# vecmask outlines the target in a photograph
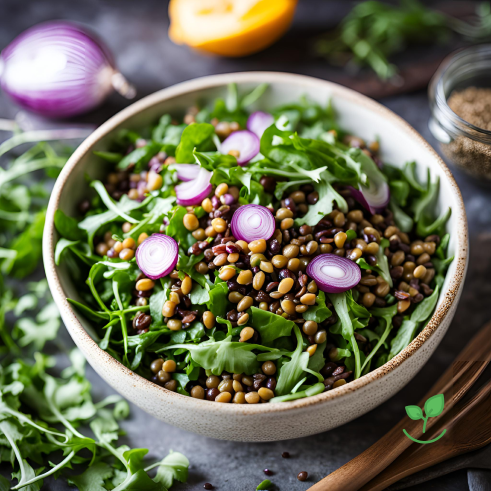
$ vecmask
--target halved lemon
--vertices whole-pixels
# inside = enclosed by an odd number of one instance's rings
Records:
[[[297,0],[171,0],[169,6],[169,14],[171,21],[169,36],[177,44],[185,44],[198,49],[223,56],[238,57],[260,51],[270,45],[283,35],[288,28],[293,18]]]

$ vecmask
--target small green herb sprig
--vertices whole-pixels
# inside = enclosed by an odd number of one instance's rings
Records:
[[[315,47],[317,53],[327,58],[334,64],[349,64],[361,67],[368,66],[383,80],[393,77],[398,71],[396,66],[389,61],[390,57],[401,52],[410,44],[427,44],[445,42],[454,33],[471,42],[483,42],[491,38],[491,5],[487,2],[477,5],[475,18],[468,22],[449,16],[443,13],[426,7],[416,0],[401,0],[397,6],[377,1],[366,1],[358,3],[343,20],[337,29],[318,40]]]

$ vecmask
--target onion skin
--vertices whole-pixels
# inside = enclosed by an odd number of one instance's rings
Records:
[[[228,137],[225,140],[221,145],[220,151],[224,154],[227,154],[232,151],[238,151],[239,155],[237,158],[237,162],[239,166],[244,166],[260,152],[260,141],[257,135],[250,131],[246,130],[241,130],[233,133]]]
[[[182,206],[189,206],[201,204],[202,201],[209,195],[212,190],[212,186],[210,183],[212,173],[201,167],[196,178],[191,181],[185,182],[176,186],[175,185],[175,190],[178,204]]]
[[[234,237],[239,240],[243,240],[249,242],[260,239],[268,240],[273,236],[275,229],[275,219],[271,211],[267,208],[263,206],[252,204],[240,206],[235,212],[231,221],[231,230]],[[259,223],[251,223],[251,220],[258,220],[257,217],[261,217]]]
[[[350,260],[333,254],[326,253],[316,256],[308,265],[306,271],[308,276],[312,278],[316,283],[319,289],[327,293],[341,293],[349,290],[355,287],[361,279],[361,271],[358,265]],[[326,267],[344,271],[345,275],[341,278],[329,275],[322,269]]]
[[[68,117],[84,113],[98,106],[117,85],[129,97],[134,96],[134,90],[116,70],[112,56],[106,47],[91,33],[84,28],[74,23],[62,21],[56,21],[40,24],[29,29],[20,35],[8,46],[0,54],[0,84],[5,93],[19,105],[44,116],[58,118]]]
[[[250,115],[247,121],[247,129],[255,134],[260,139],[266,129],[274,123],[274,118],[271,114],[261,111],[256,111]]]
[[[139,268],[149,279],[156,280],[166,276],[173,271],[178,261],[179,253],[178,243],[173,238],[163,234],[153,234],[138,246],[135,256]]]

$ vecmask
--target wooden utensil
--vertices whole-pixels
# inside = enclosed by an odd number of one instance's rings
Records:
[[[403,428],[416,439],[422,438],[422,425],[420,421],[414,421],[405,417],[381,439],[358,456],[311,487],[310,491],[356,491],[380,473],[408,448],[413,443],[407,438],[403,437]],[[444,394],[445,400],[445,407],[443,411],[438,417],[429,419],[427,428],[430,429],[441,420],[462,397],[477,379],[491,360],[491,323],[488,324],[478,332],[426,395],[419,404],[421,407],[428,398],[437,394]]]
[[[481,469],[491,471],[491,444],[480,449],[452,458],[425,470],[404,478],[388,487],[386,491],[397,491],[423,483],[462,469]],[[391,467],[390,465],[387,470]]]
[[[367,484],[360,489],[360,491],[380,491],[402,478],[432,466],[450,458],[481,448],[491,442],[491,380],[468,402],[462,400],[435,426],[430,434],[425,435],[426,440],[432,439],[439,435],[443,429],[447,429],[447,435],[437,444],[424,445],[414,444],[399,456],[394,462]]]

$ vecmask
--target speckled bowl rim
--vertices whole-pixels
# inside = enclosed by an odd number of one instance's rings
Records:
[[[468,237],[467,222],[464,205],[460,191],[451,172],[436,152],[416,130],[400,117],[379,103],[355,91],[331,82],[303,75],[278,72],[240,72],[207,76],[180,83],[152,94],[138,101],[116,114],[92,133],[75,151],[63,169],[55,184],[49,203],[43,238],[43,254],[45,269],[52,295],[63,316],[65,322],[70,323],[69,331],[75,342],[81,341],[92,349],[88,361],[91,357],[100,358],[105,366],[117,371],[131,379],[132,384],[160,399],[164,396],[169,402],[177,402],[177,398],[186,398],[186,403],[192,405],[204,413],[221,411],[225,414],[237,414],[258,415],[264,413],[280,413],[323,404],[354,392],[387,375],[416,353],[429,338],[434,334],[454,303],[465,276],[468,251]],[[58,207],[63,187],[68,177],[91,147],[116,127],[134,115],[156,104],[169,99],[199,90],[225,86],[230,83],[264,83],[262,82],[293,84],[312,89],[316,87],[329,87],[334,97],[338,96],[365,107],[388,119],[402,130],[410,135],[432,155],[450,181],[451,189],[457,200],[457,206],[452,209],[452,214],[457,217],[455,258],[456,268],[443,295],[443,299],[423,331],[400,353],[384,365],[354,381],[330,391],[306,398],[278,404],[242,405],[221,404],[215,405],[203,400],[194,399],[160,387],[127,368],[98,346],[85,330],[67,300],[59,279],[54,259],[55,241],[54,212]]]

